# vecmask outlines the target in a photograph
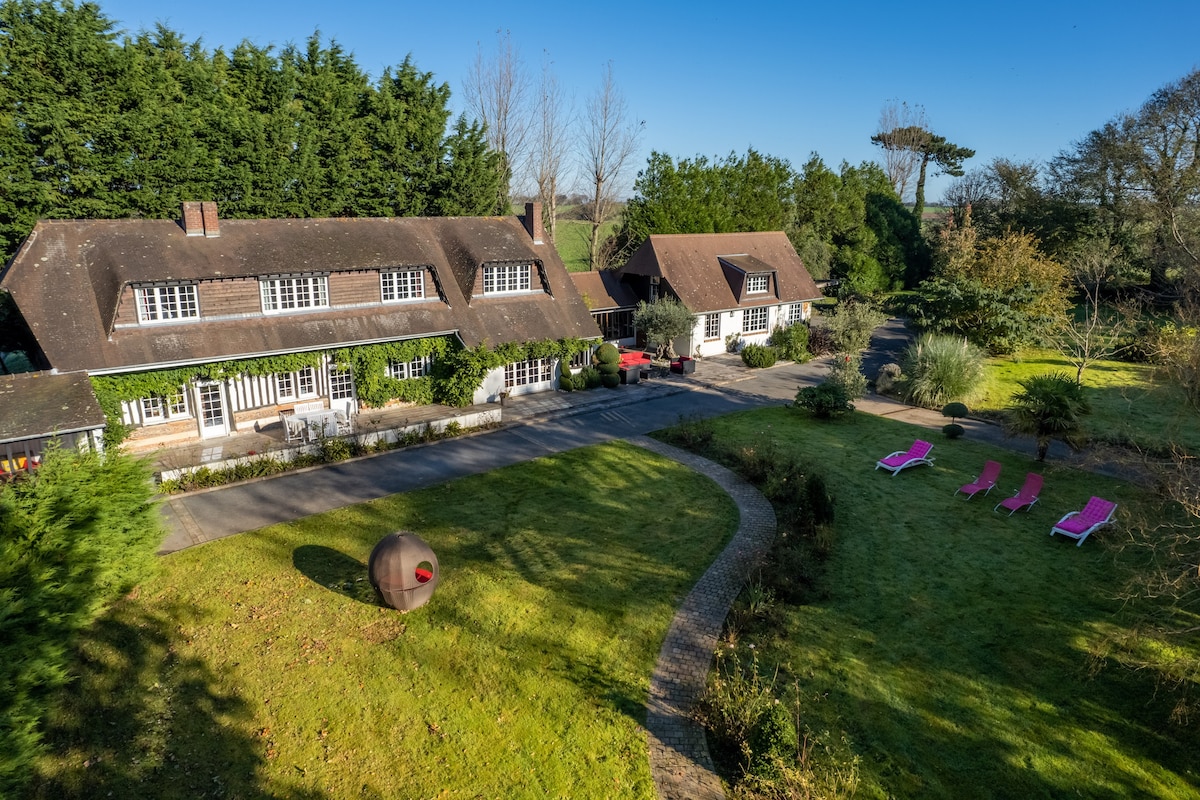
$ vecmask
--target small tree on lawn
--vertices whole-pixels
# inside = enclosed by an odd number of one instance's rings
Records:
[[[1009,430],[1014,433],[1034,436],[1037,443],[1037,461],[1044,461],[1051,441],[1057,439],[1078,450],[1085,440],[1081,417],[1091,411],[1082,386],[1065,373],[1057,372],[1033,377],[1019,383],[1022,390],[1013,397],[1013,404],[1010,408]]]
[[[696,323],[695,315],[681,302],[673,298],[664,297],[651,304],[640,302],[634,314],[634,326],[646,335],[648,342],[655,346],[657,358],[676,358],[673,346],[674,340],[693,331]]]

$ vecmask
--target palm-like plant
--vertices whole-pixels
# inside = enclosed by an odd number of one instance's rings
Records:
[[[1013,396],[1013,403],[1010,407],[1009,429],[1014,433],[1034,436],[1037,443],[1037,460],[1044,462],[1051,440],[1058,439],[1077,451],[1086,440],[1080,417],[1091,412],[1082,385],[1063,372],[1056,372],[1033,377],[1020,382],[1022,390]]]

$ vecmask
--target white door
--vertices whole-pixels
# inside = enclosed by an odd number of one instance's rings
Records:
[[[197,386],[197,406],[199,410],[200,432],[201,438],[211,438],[227,435],[229,431],[228,417],[221,384],[217,383],[210,383]]]

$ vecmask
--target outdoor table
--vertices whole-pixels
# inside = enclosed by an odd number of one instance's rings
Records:
[[[323,434],[327,437],[333,437],[338,435],[337,411],[325,409],[320,411],[297,413],[293,416],[304,423],[309,440]]]

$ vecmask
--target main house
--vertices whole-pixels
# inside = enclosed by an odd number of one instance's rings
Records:
[[[140,448],[190,438],[218,437],[279,418],[279,413],[305,400],[354,413],[362,400],[359,383],[371,384],[375,394],[406,398],[406,384],[426,379],[434,359],[450,350],[598,339],[599,331],[551,242],[544,236],[538,204],[527,204],[525,217],[220,220],[215,203],[183,203],[182,220],[87,220],[39,222],[0,277],[0,288],[10,293],[39,346],[39,367],[59,374],[81,373],[121,387],[119,415]],[[468,402],[490,402],[503,394],[554,389],[559,372],[557,357],[523,357],[484,371]],[[373,348],[377,360],[361,359],[350,369],[347,355]],[[509,347],[508,354],[547,353],[554,348]],[[163,389],[163,375],[177,381]]]
[[[606,338],[633,344],[632,312],[637,301],[653,302],[662,297],[675,297],[698,317],[694,330],[674,343],[680,354],[704,356],[720,353],[735,343],[764,343],[774,328],[806,321],[811,315],[811,303],[822,295],[784,232],[743,233],[650,235],[624,266],[600,280],[582,275],[574,276]]]

